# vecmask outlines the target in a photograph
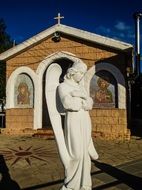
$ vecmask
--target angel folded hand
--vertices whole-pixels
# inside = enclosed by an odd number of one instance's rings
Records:
[[[78,90],[75,90],[71,91],[70,95],[73,97],[79,97],[86,100],[87,98],[87,94],[85,92]]]
[[[87,111],[92,109],[93,105],[93,101],[91,97],[87,97],[86,99],[82,101],[82,102],[83,107],[82,105],[83,109]]]

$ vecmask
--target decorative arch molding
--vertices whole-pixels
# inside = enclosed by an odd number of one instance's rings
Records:
[[[50,64],[55,63],[57,59],[65,59],[65,58],[72,61],[73,62],[83,63],[84,62],[80,59],[76,57],[77,56],[73,54],[68,52],[62,51],[60,52],[56,52],[46,57],[39,65],[36,71],[37,77],[38,77],[37,82],[38,90],[37,101],[35,101],[35,107],[37,119],[37,124],[38,128],[42,128],[42,101],[43,85],[43,76],[47,68]]]
[[[46,57],[39,65],[36,71],[37,75],[43,75],[43,74],[49,65],[54,62],[58,59],[65,58],[71,60],[73,62],[83,63],[83,61],[77,57],[75,57],[77,56],[69,52],[63,51],[59,52],[56,52]]]
[[[35,102],[36,102],[37,96],[37,77],[34,71],[28,67],[24,66],[22,67],[20,67],[15,70],[10,76],[7,82],[6,91],[6,98],[7,96],[6,103],[6,109],[8,109],[15,108],[14,101],[14,89],[15,83],[17,79],[18,75],[23,74],[23,73],[28,75],[31,79],[33,83],[35,92],[34,97]],[[37,128],[36,124],[35,109],[34,110],[34,129]]]
[[[7,82],[6,91],[7,100],[6,103],[6,107],[7,109],[12,108],[14,108],[14,85],[16,81],[18,75],[22,74],[23,73],[27,74],[31,79],[34,85],[34,88],[36,88],[36,75],[33,70],[27,67],[19,67],[21,68],[17,68],[10,76]]]
[[[89,94],[90,90],[90,83],[92,78],[94,74],[102,70],[108,71],[109,72],[113,75],[117,82],[118,88],[118,108],[122,109],[126,109],[126,85],[124,77],[118,68],[113,65],[109,63],[102,62],[97,64],[92,67],[87,71],[86,76],[85,84]]]

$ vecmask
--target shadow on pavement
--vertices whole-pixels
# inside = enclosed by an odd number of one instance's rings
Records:
[[[9,170],[5,162],[3,155],[0,155],[0,175],[1,173],[0,188],[2,190],[20,190],[20,186],[15,182],[17,181],[12,180],[9,173]]]
[[[107,183],[93,188],[92,190],[101,190],[109,188],[114,187],[117,185],[121,184],[125,184],[134,190],[140,190],[140,187],[142,187],[142,178],[135,176],[131,174],[125,172],[117,168],[105,163],[101,163],[97,161],[93,161],[93,162],[98,169],[101,169],[98,171],[94,171],[96,172],[91,173],[92,176],[103,173],[105,173],[111,176],[116,179],[116,180]],[[58,180],[56,181],[50,182],[33,186],[31,187],[24,188],[21,190],[34,190],[38,189],[55,185],[63,183],[64,180]]]
[[[42,184],[36,185],[34,186],[21,189],[22,190],[35,190],[40,188],[47,187],[55,185],[62,183],[63,183],[64,180],[56,180],[58,181],[49,182]]]
[[[108,174],[116,179],[116,181],[101,185],[97,187],[93,188],[93,190],[100,190],[105,189],[109,187],[112,187],[119,184],[125,184],[135,190],[139,190],[142,186],[142,178],[132,175],[121,170],[117,168],[112,166],[105,163],[101,163],[97,161],[93,161],[93,162],[97,168],[98,168],[104,173]]]

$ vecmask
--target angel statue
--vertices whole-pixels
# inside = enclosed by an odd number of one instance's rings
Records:
[[[92,190],[91,171],[91,159],[95,160],[98,159],[98,154],[94,146],[93,141],[91,135],[91,120],[89,114],[89,110],[91,110],[93,105],[92,99],[87,92],[83,84],[84,77],[87,70],[87,66],[83,63],[77,62],[78,63],[73,63],[72,67],[68,69],[63,82],[59,84],[59,78],[62,72],[62,70],[59,64],[54,63],[50,65],[47,71],[46,78],[46,96],[49,114],[51,122],[54,132],[61,160],[64,166],[65,172],[65,178],[64,183],[60,190]],[[63,131],[61,115],[65,114],[64,125],[64,129]]]

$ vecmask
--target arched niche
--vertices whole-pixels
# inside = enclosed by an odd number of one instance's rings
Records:
[[[116,81],[112,74],[110,72],[103,70],[96,73],[95,73],[90,82],[90,95],[92,98],[94,103],[93,106],[95,108],[116,108],[118,104],[117,82]]]
[[[29,75],[25,73],[22,73],[18,75],[15,82],[14,87],[14,106],[17,108],[33,108],[34,102],[34,89],[33,82]]]
[[[37,78],[35,72],[31,69],[27,67],[19,67],[12,73],[8,79],[6,87],[6,107],[7,109],[14,108],[18,107],[18,106],[16,102],[16,95],[18,95],[18,87],[20,83],[20,81],[26,83],[30,82],[30,85],[28,85],[28,90],[29,90],[33,91],[32,96],[31,96],[33,100],[36,100],[36,93],[35,94],[34,91],[36,92],[37,87]],[[33,102],[31,99],[29,106],[33,107]],[[23,107],[24,109],[24,106]]]
[[[125,80],[123,75],[117,67],[109,63],[108,63],[103,62],[99,63],[90,68],[87,72],[86,75],[85,85],[88,90],[88,93],[90,93],[90,87],[91,81],[95,74],[100,72],[101,74],[102,70],[104,73],[104,71],[110,73],[113,77],[115,79],[116,83],[115,87],[117,96],[117,102],[115,103],[116,107],[120,108],[121,109],[126,109],[126,85]],[[116,88],[117,86],[117,90]]]

